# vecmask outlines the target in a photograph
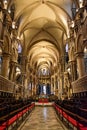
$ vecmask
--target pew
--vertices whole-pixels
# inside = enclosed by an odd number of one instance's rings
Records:
[[[60,106],[54,103],[53,106],[55,109],[58,115],[59,116],[63,117],[61,119],[63,120],[61,121],[66,120],[67,123],[68,121],[68,129],[72,123],[73,130],[74,128],[78,130],[78,129],[81,130],[87,130],[87,119],[86,119],[82,117],[77,114],[67,110]]]
[[[15,121],[17,123],[18,120],[21,116],[23,119],[23,115],[27,113],[28,111],[28,113],[34,108],[35,104],[33,102],[30,106],[30,104],[18,109],[19,110],[12,111],[14,112],[9,113],[9,115],[6,115],[0,118],[0,122],[2,119],[4,122],[0,124],[0,130],[6,130],[4,129],[9,128],[9,126],[11,126]]]

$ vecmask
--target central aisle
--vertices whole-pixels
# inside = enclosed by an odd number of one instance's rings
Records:
[[[35,107],[35,108],[31,114],[32,115],[29,115],[25,122],[22,124],[18,130],[65,130],[64,126],[63,125],[59,119],[58,119],[54,109],[52,108],[54,107]]]

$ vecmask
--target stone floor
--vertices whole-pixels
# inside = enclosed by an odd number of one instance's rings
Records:
[[[35,107],[35,109],[33,111],[27,118],[23,123],[18,129],[19,130],[67,130],[63,125],[61,121],[58,119],[56,114],[53,108],[51,107]]]

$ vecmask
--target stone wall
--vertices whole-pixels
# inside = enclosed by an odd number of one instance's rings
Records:
[[[0,75],[0,91],[3,91],[13,93],[14,89],[14,86],[15,84],[9,80]]]
[[[87,75],[85,76],[84,76],[73,82],[72,81],[73,93],[75,93],[83,92],[87,91]]]

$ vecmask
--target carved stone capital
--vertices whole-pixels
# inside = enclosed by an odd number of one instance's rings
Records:
[[[79,58],[84,56],[84,53],[82,52],[76,52],[75,55],[76,57],[80,57]]]
[[[17,62],[12,61],[9,63],[13,66],[17,66]]]
[[[6,58],[7,57],[8,58],[12,55],[9,53],[3,53],[3,57],[5,57]]]
[[[76,60],[69,60],[69,64],[76,64]]]

